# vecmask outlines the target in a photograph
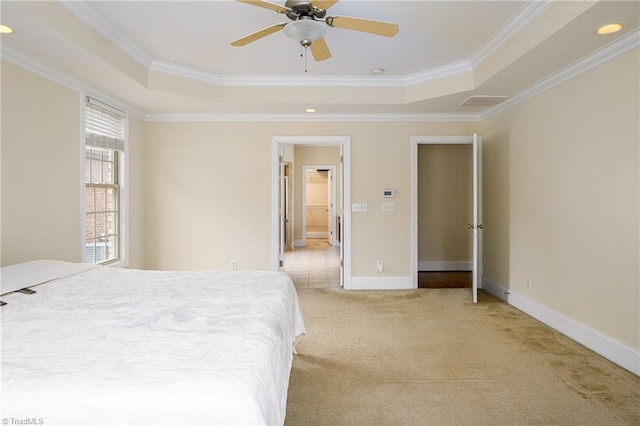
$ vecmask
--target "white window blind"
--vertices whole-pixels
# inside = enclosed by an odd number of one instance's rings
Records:
[[[121,189],[121,163],[124,155],[126,136],[127,117],[125,113],[87,96],[85,110],[85,218],[85,261],[95,263],[115,262],[121,259],[123,231],[121,217],[122,210]]]
[[[87,102],[85,112],[85,134],[87,146],[105,148],[124,151],[126,115],[118,110],[87,96]]]

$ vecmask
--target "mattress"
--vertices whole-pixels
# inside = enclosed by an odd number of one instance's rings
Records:
[[[150,271],[97,267],[33,287],[35,294],[9,293],[0,298],[8,304],[0,308],[2,326],[2,419],[28,419],[45,424],[284,424],[286,402],[293,347],[305,330],[295,288],[287,274],[269,271],[189,272]]]

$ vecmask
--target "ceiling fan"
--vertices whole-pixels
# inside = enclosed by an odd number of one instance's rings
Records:
[[[243,46],[284,29],[285,34],[299,42],[302,47],[311,49],[312,55],[316,61],[323,61],[330,58],[331,54],[324,38],[327,31],[327,26],[359,31],[389,37],[393,37],[398,31],[398,25],[396,24],[350,17],[338,16],[326,16],[327,9],[336,4],[340,0],[286,0],[284,6],[261,0],[235,0],[240,2],[272,10],[285,15],[292,21],[273,25],[239,39],[232,42],[231,46]]]

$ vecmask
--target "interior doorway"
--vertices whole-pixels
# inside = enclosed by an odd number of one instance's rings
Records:
[[[418,196],[418,288],[472,288],[472,235],[468,228],[473,216],[472,189],[472,146],[468,144],[419,144],[418,149],[417,187]]]
[[[293,221],[293,252],[299,257],[306,251],[323,251],[324,244],[334,251],[322,255],[322,260],[327,266],[326,273],[338,278],[338,284],[346,289],[351,289],[350,217],[350,209],[344,206],[350,206],[350,137],[285,136],[273,138],[273,213],[274,269],[285,270],[292,265],[286,265],[285,249],[289,247],[284,232]],[[302,203],[302,198],[308,196],[305,185],[307,169],[326,176],[327,185],[333,185],[326,195],[327,201],[321,202],[314,201],[313,208],[316,218],[324,216],[325,234],[321,235],[322,231],[313,231],[308,235],[306,231],[307,213],[307,203]],[[292,188],[293,212],[289,221],[285,221],[285,204],[286,182],[284,164],[291,162],[292,175],[289,181]],[[326,161],[318,152],[334,153],[331,161]],[[320,155],[315,158],[308,155]],[[316,258],[315,267],[319,266]]]
[[[472,241],[471,248],[471,295],[473,302],[477,304],[477,289],[481,288],[482,266],[482,202],[481,167],[482,163],[481,148],[482,139],[479,135],[475,134],[471,136],[417,136],[411,138],[411,153],[412,161],[411,165],[412,187],[411,232],[411,270],[414,288],[418,288],[418,271],[422,269],[418,259],[419,236],[418,213],[419,209],[418,192],[419,185],[418,154],[418,146],[425,144],[452,145],[469,145],[471,149],[471,206],[470,222],[465,225],[457,222],[457,232],[468,232]],[[457,260],[452,260],[444,264],[444,268],[440,265],[441,269],[461,269],[457,264]],[[442,185],[436,185],[437,190],[441,191],[445,190]],[[434,241],[424,241],[427,245]],[[467,264],[467,260],[463,260],[463,264]],[[461,268],[466,269],[467,265]]]
[[[328,245],[334,246],[339,245],[339,238],[337,238],[338,207],[336,198],[336,164],[324,164],[322,165],[303,165],[301,186],[302,192],[302,200],[300,204],[303,209],[301,231],[305,247],[308,238],[327,240]]]

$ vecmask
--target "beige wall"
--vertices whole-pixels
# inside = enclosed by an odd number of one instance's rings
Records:
[[[145,125],[144,121],[134,117],[129,117],[129,148],[128,152],[129,158],[129,186],[128,190],[129,206],[129,268],[143,269],[145,264],[144,257],[145,250],[144,245],[144,222],[145,218],[144,205],[144,170],[145,166],[144,155]]]
[[[640,270],[639,233],[640,169],[639,48],[614,59],[484,122],[485,184],[484,225],[485,233],[485,277],[544,306],[635,348],[640,348]],[[526,286],[526,278],[531,276],[532,288]]]
[[[2,122],[1,175],[2,179],[1,262],[3,266],[36,259],[47,258],[78,262],[82,261],[81,210],[81,166],[82,145],[80,139],[82,97],[79,93],[9,63],[2,61]],[[142,267],[143,239],[140,226],[143,210],[140,202],[143,184],[140,179],[141,151],[144,123],[132,118],[130,128],[130,168],[135,171],[130,176],[131,213],[129,219],[132,226],[130,250],[131,266]]]
[[[410,276],[410,137],[416,135],[469,135],[479,130],[480,123],[311,123],[293,122],[289,123],[147,122],[145,156],[145,267],[152,269],[228,269],[230,260],[237,260],[240,269],[270,269],[272,256],[271,231],[271,199],[272,195],[271,168],[272,137],[294,135],[345,135],[351,137],[352,178],[351,193],[353,202],[369,202],[369,213],[352,215],[352,276]],[[396,213],[381,213],[382,190],[388,188],[397,189]],[[385,261],[385,270],[381,275],[375,269],[377,258]],[[296,159],[296,168],[301,163]]]
[[[79,123],[81,100],[80,94],[3,61],[2,66],[2,229],[2,266],[40,258],[47,258],[71,261],[81,261],[80,196],[80,128]]]
[[[635,348],[640,348],[640,204],[639,55],[638,48],[481,123],[378,122],[372,123],[263,123],[146,122],[130,120],[130,266],[157,269],[228,269],[230,259],[237,260],[241,269],[271,269],[271,140],[274,135],[345,135],[351,137],[352,178],[351,201],[369,203],[369,213],[352,215],[352,276],[403,277],[410,276],[410,137],[418,135],[469,135],[475,132],[484,133],[484,274],[492,281]],[[1,229],[2,266],[41,257],[80,261],[82,249],[80,230],[80,94],[4,61],[2,66]],[[395,213],[381,213],[382,189],[397,189]],[[385,260],[385,271],[379,275],[374,267],[377,259]],[[532,288],[526,288],[526,277],[532,278]]]
[[[472,262],[472,234],[467,225],[473,222],[473,193],[472,189],[473,151],[471,144],[419,144],[418,150],[418,262]],[[419,265],[419,269],[435,270],[427,264],[424,268]]]

